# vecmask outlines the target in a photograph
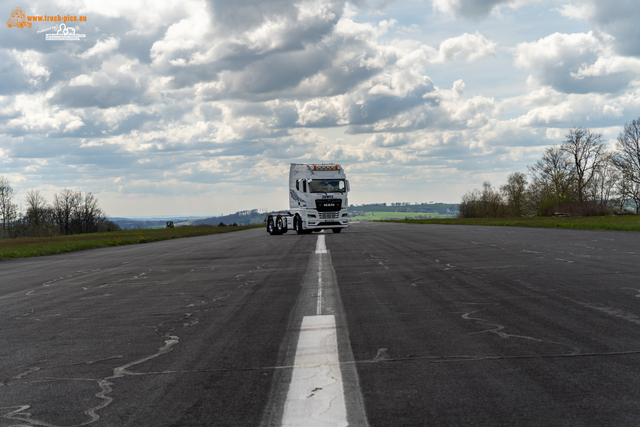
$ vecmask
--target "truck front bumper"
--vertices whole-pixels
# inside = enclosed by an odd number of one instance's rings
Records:
[[[320,212],[314,210],[307,212],[305,224],[305,229],[313,229],[345,228],[349,226],[348,215],[348,211],[345,209],[340,211]]]
[[[334,222],[309,222],[307,225],[306,229],[319,229],[340,228],[347,228],[348,226],[348,221],[340,222],[332,221]]]
[[[307,229],[314,229],[337,228],[345,228],[349,226],[348,218],[343,218],[322,219],[312,218],[308,218],[306,226]]]

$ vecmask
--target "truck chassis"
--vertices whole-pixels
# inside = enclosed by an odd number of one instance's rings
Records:
[[[340,233],[343,228],[347,228],[349,226],[340,223],[339,221],[330,221],[326,220],[315,225],[304,224],[304,221],[301,216],[297,213],[294,214],[289,211],[283,211],[270,214],[266,217],[267,231],[270,235],[279,235],[284,234],[291,229],[296,231],[297,234],[310,234],[315,231],[316,232],[322,231],[324,229],[331,229],[335,233]]]

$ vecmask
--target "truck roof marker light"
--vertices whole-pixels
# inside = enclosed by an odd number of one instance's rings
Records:
[[[333,164],[331,165],[313,165],[313,171],[335,171],[333,170],[339,171],[340,169],[340,165],[338,164]]]

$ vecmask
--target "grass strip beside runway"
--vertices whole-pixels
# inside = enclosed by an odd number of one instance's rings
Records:
[[[14,258],[35,257],[96,248],[152,242],[177,238],[198,236],[244,230],[253,228],[264,227],[263,225],[246,225],[242,226],[229,226],[219,227],[215,226],[193,227],[181,227],[170,229],[153,229],[120,231],[116,232],[81,234],[65,236],[60,236],[36,238],[26,238],[4,239],[0,240],[0,260]]]
[[[622,216],[603,216],[581,217],[534,217],[512,218],[462,218],[418,219],[408,219],[396,221],[384,221],[389,222],[419,224],[439,224],[462,225],[505,226],[551,228],[584,229],[601,230],[636,231],[640,231],[640,216],[630,215]]]

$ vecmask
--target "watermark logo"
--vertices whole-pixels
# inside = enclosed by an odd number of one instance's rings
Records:
[[[45,39],[48,41],[78,41],[82,38],[86,37],[86,34],[80,34],[76,33],[76,29],[67,25],[68,23],[83,22],[87,21],[87,16],[65,15],[28,15],[21,7],[17,7],[12,10],[10,17],[7,22],[8,28],[32,28],[33,22],[47,22],[55,24],[45,29],[41,29],[37,31],[38,34],[50,30],[56,31],[56,34],[46,34]]]
[[[17,7],[12,10],[10,17],[7,22],[8,28],[31,28],[34,22],[45,22],[60,23],[46,29],[39,30],[38,33],[49,30],[57,30],[57,34],[46,34],[46,40],[77,40],[87,35],[81,34],[76,34],[75,29],[71,27],[67,27],[67,23],[86,22],[88,17],[79,15],[28,15],[21,7]]]
[[[14,27],[21,28],[32,28],[32,23],[27,20],[27,16],[23,9],[18,7],[13,10],[9,19],[7,22],[7,26],[10,28]]]
[[[67,28],[67,27],[63,22],[58,29],[56,34],[46,34],[44,38],[48,41],[78,41],[82,37],[86,37],[86,34],[76,34],[74,28],[72,27]],[[55,29],[55,27],[52,28]]]

